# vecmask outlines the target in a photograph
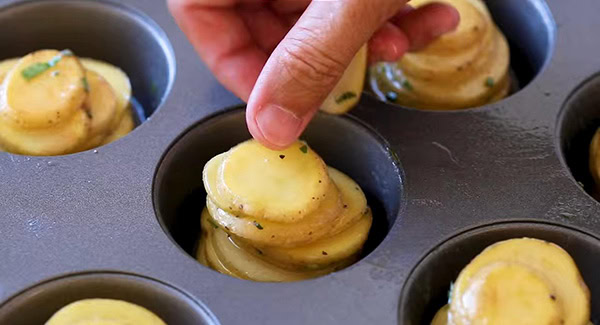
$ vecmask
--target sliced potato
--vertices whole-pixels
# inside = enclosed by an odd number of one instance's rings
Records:
[[[8,72],[14,68],[19,60],[19,58],[15,58],[11,59],[7,59],[2,61],[0,61],[0,83],[2,83],[5,77],[8,73]]]
[[[102,144],[107,144],[115,141],[125,136],[131,132],[135,128],[135,124],[131,112],[126,112],[122,117],[116,129],[104,140]]]
[[[463,269],[454,285],[451,295],[450,318],[455,325],[480,323],[495,324],[555,324],[576,325],[585,324],[589,321],[590,313],[589,292],[573,260],[566,251],[554,244],[535,239],[524,238],[522,239],[512,239],[497,243],[487,248]]]
[[[326,166],[320,157],[304,143],[297,142],[287,149],[280,151],[273,151],[263,146],[255,140],[248,140],[231,149],[217,172],[216,189],[220,198],[216,202],[227,201],[221,208],[232,213],[276,222],[289,223],[297,222],[318,208],[326,194],[330,184]]]
[[[326,196],[319,209],[297,223],[292,224],[275,222],[263,219],[240,216],[236,216],[220,208],[208,197],[207,200],[207,207],[214,221],[228,232],[247,241],[256,246],[275,246],[290,247],[307,244],[320,239],[329,234],[339,216],[342,209],[343,209],[337,188],[331,183],[330,188],[331,193]]]
[[[600,127],[596,132],[593,138],[589,148],[590,155],[589,158],[589,165],[590,171],[595,183],[596,189],[600,189]]]
[[[48,156],[68,154],[79,150],[87,139],[89,128],[91,122],[88,116],[84,110],[80,109],[68,120],[64,121],[59,125],[47,128],[39,129],[23,129],[11,123],[3,123],[7,120],[1,121],[3,117],[0,117],[0,147],[9,152],[20,154],[38,156]]]
[[[332,181],[334,182],[340,192],[343,205],[343,210],[331,231],[330,235],[335,235],[345,230],[359,220],[364,214],[367,208],[367,201],[365,196],[359,185],[346,175],[334,168],[328,166],[328,172]]]
[[[359,102],[363,89],[366,75],[367,59],[367,45],[364,45],[357,53],[344,73],[342,77],[331,93],[328,96],[322,105],[321,110],[331,114],[344,114],[350,110]]]
[[[431,323],[431,325],[447,325],[449,324],[448,319],[449,305],[446,305],[440,309],[435,315]]]
[[[362,218],[345,230],[331,237],[327,237],[310,244],[291,248],[273,247],[266,247],[261,249],[266,258],[272,259],[278,262],[299,267],[310,265],[309,266],[321,268],[348,259],[356,260],[360,251],[367,239],[372,222],[372,214],[370,210],[366,210]]]
[[[119,68],[110,64],[100,61],[87,58],[82,58],[81,61],[84,67],[88,70],[94,71],[100,75],[110,84],[116,95],[118,100],[117,115],[119,117],[129,111],[132,93],[132,89],[130,81],[127,75]]]
[[[91,119],[89,137],[84,149],[89,149],[101,145],[105,138],[114,132],[115,121],[117,120],[117,99],[110,85],[98,74],[92,71],[86,71],[86,77],[89,87],[89,91],[84,104],[84,108],[88,113]]]
[[[54,314],[46,323],[46,325],[63,325],[86,324],[99,324],[122,325],[134,324],[153,325],[166,325],[159,317],[147,309],[131,303],[119,300],[109,299],[86,299],[74,302],[64,307]]]
[[[43,50],[28,55],[21,59],[14,68],[8,74],[5,81],[2,99],[0,103],[0,130],[7,122],[17,126],[22,129],[34,129],[47,128],[70,119],[80,110],[86,96],[83,80],[85,75],[83,68],[75,56],[64,56],[52,67],[28,80],[22,74],[24,70],[36,65],[46,63],[61,55],[61,52],[53,50]]]

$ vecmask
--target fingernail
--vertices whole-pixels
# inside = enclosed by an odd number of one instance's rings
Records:
[[[263,108],[257,113],[256,118],[257,125],[266,140],[272,144],[279,147],[287,147],[295,141],[301,132],[302,120],[291,112],[277,105],[268,105]]]

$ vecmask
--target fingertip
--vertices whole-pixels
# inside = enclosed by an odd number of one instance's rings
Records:
[[[448,4],[442,3],[432,3],[425,6],[429,12],[430,11],[432,15],[439,18],[438,23],[439,29],[439,35],[455,30],[458,26],[460,22],[460,14],[458,10],[452,6]]]
[[[387,23],[375,33],[369,42],[369,59],[370,63],[383,61],[388,62],[396,62],[409,50],[409,41],[406,35],[396,26],[390,23]]]

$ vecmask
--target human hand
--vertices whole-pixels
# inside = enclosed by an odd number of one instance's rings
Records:
[[[326,1],[288,0],[168,0],[170,10],[180,26],[204,61],[223,85],[247,103],[246,121],[251,134],[264,145],[273,149],[282,149],[293,143],[301,134],[327,96],[339,80],[355,54],[368,41],[370,61],[395,61],[408,51],[422,48],[437,37],[456,28],[459,21],[458,12],[452,7],[441,4],[432,4],[416,9],[407,6],[405,0],[330,0]]]

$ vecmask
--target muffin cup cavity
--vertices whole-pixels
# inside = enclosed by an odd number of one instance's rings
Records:
[[[0,306],[0,323],[16,325],[37,324],[44,324],[52,315],[63,307],[78,300],[97,298],[114,299],[121,300],[135,304],[147,309],[155,314],[168,324],[195,325],[201,324],[212,325],[219,324],[213,315],[202,305],[178,290],[160,282],[143,277],[118,273],[82,273],[84,274],[71,275],[47,281],[30,288],[10,299]]]
[[[575,181],[587,191],[591,195],[598,199],[598,185],[595,183],[590,170],[590,146],[594,135],[600,126],[600,75],[595,75],[579,86],[569,97],[564,104],[558,119],[557,132],[560,156],[570,172]]]
[[[245,122],[244,109],[236,109],[214,116],[191,128],[175,141],[164,156],[155,176],[153,192],[155,210],[161,224],[172,240],[191,256],[195,256],[195,247],[200,235],[200,216],[206,200],[206,193],[203,186],[202,173],[205,164],[213,157],[250,138]],[[401,206],[402,177],[398,162],[385,143],[378,135],[352,118],[318,114],[301,137],[322,157],[327,164],[345,173],[356,181],[366,194],[368,203],[373,212],[374,220],[369,237],[362,253],[364,257],[376,248],[383,240],[396,220]]]
[[[444,242],[429,252],[412,271],[406,281],[400,297],[398,324],[414,325],[421,324],[430,324],[436,312],[447,303],[451,283],[455,281],[462,269],[468,265],[470,261],[487,247],[497,242],[509,239],[528,237],[548,241],[560,246],[569,253],[577,265],[581,274],[591,293],[591,320],[594,322],[600,319],[600,301],[596,299],[600,293],[600,279],[597,275],[597,266],[600,261],[600,240],[588,234],[573,229],[560,226],[541,223],[512,222],[481,227],[458,235]]]
[[[132,86],[134,112],[139,124],[157,109],[169,93],[175,72],[174,54],[168,39],[160,27],[144,14],[119,3],[106,1],[84,1],[51,0],[19,2],[0,9],[0,29],[7,31],[0,35],[0,44],[4,44],[0,60],[22,56],[41,49],[70,49],[78,56],[83,58],[87,57],[107,62],[120,68],[129,76]]]

